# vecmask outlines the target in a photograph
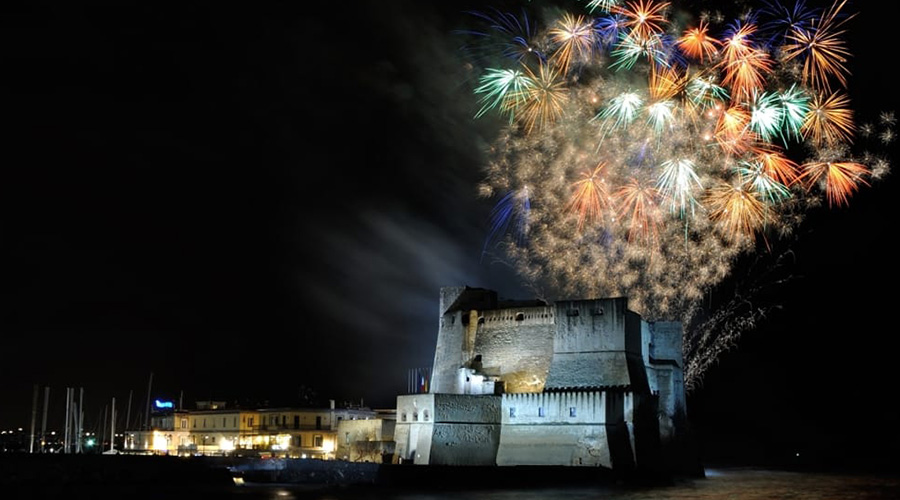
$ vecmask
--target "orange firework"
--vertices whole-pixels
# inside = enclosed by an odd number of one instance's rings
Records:
[[[719,225],[726,235],[735,240],[742,235],[754,240],[755,232],[763,227],[765,220],[766,206],[757,193],[747,189],[742,185],[734,185],[721,181],[708,190],[705,200],[705,205],[710,211],[710,218]]]
[[[747,24],[738,28],[732,35],[720,42],[723,46],[723,60],[721,64],[725,66],[732,64],[743,57],[749,52],[754,50],[751,44],[750,36],[757,30],[756,26],[752,24]]]
[[[576,16],[566,13],[557,23],[557,27],[549,31],[552,41],[559,46],[552,57],[563,74],[567,73],[570,65],[574,59],[585,61],[589,59],[595,42],[595,33],[591,22],[583,16]]]
[[[797,181],[799,176],[797,164],[769,145],[768,149],[758,149],[755,156],[763,168],[763,172],[770,178],[786,186],[790,186]]]
[[[657,68],[655,65],[651,67],[648,90],[652,99],[661,101],[675,97],[684,90],[687,81],[686,77],[673,68]]]
[[[717,54],[717,46],[721,43],[708,35],[708,27],[706,21],[701,20],[699,26],[685,31],[684,35],[676,41],[681,49],[687,56],[698,60],[703,63],[705,59],[711,59]]]
[[[603,213],[609,207],[609,197],[605,180],[600,177],[601,170],[607,165],[601,162],[594,170],[583,173],[582,179],[572,184],[574,189],[569,207],[578,217],[578,230],[580,231],[586,221],[594,222],[599,221]]]
[[[868,168],[862,164],[850,162],[815,162],[802,165],[804,171],[800,178],[810,187],[820,182],[824,182],[826,197],[830,206],[846,206],[849,202],[849,197],[858,189],[860,184],[869,185],[863,177],[870,173]]]
[[[800,131],[804,139],[810,139],[817,146],[834,145],[844,141],[850,141],[854,132],[853,113],[849,106],[850,100],[846,95],[835,93],[828,96],[816,95],[810,103],[808,112]]]
[[[665,9],[670,5],[669,2],[664,2],[655,4],[650,0],[628,1],[625,7],[615,6],[612,10],[615,14],[620,14],[626,18],[625,27],[630,28],[629,36],[638,46],[648,42],[656,35],[662,34],[663,30],[662,25],[668,22],[665,16]]]
[[[621,188],[616,191],[614,196],[618,204],[617,215],[623,222],[628,220],[628,229],[627,236],[629,242],[637,242],[648,247],[656,247],[658,243],[658,226],[661,215],[658,205],[659,193],[654,184],[649,182],[644,182],[632,176]]]
[[[537,124],[539,128],[556,120],[562,113],[563,105],[567,99],[565,83],[560,74],[544,64],[541,64],[537,76],[531,69],[526,66],[526,73],[532,84],[523,90],[524,96],[521,112],[517,117],[523,122],[526,133],[530,133]]]
[[[742,55],[725,65],[722,84],[732,86],[732,98],[749,98],[753,92],[762,89],[765,85],[765,79],[763,75],[770,72],[773,66],[773,61],[765,51],[758,49],[748,48]]]
[[[783,46],[786,62],[798,57],[803,58],[802,82],[820,91],[831,91],[829,76],[836,78],[844,88],[847,84],[846,76],[850,74],[845,65],[850,53],[841,37],[846,31],[841,27],[856,15],[838,19],[838,14],[847,1],[843,0],[840,4],[834,3],[820,19],[813,20],[810,30],[795,26],[787,36],[790,41]]]
[[[737,106],[732,106],[722,112],[717,123],[716,128],[715,137],[722,149],[726,152],[732,154],[738,154],[748,150],[751,144],[756,141],[756,136],[749,130],[750,116],[749,112],[742,108]]]

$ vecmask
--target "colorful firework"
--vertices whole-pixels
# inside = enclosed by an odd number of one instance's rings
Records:
[[[802,26],[793,26],[787,37],[789,41],[782,48],[787,62],[798,57],[803,60],[803,83],[811,85],[813,89],[827,92],[831,90],[830,77],[834,77],[842,86],[846,87],[848,71],[845,65],[850,53],[843,38],[845,31],[842,26],[854,16],[839,18],[840,12],[847,1],[843,0],[840,4],[834,4],[820,19],[814,19],[808,29]]]
[[[491,65],[475,88],[479,99],[478,116],[494,111],[513,120],[493,145],[482,192],[505,193],[492,219],[491,241],[499,241],[504,230],[513,235],[503,240],[504,250],[526,279],[552,296],[628,296],[630,307],[649,320],[672,319],[691,324],[702,297],[727,277],[736,258],[791,232],[820,197],[836,208],[844,206],[859,189],[888,171],[887,161],[868,155],[862,160],[846,157],[856,127],[846,93],[827,86],[845,86],[848,75],[842,61],[848,56],[843,40],[849,18],[840,17],[842,0],[820,15],[800,3],[788,9],[775,2],[728,24],[717,15],[696,16],[696,23],[666,2],[637,0],[621,2],[587,1],[585,13],[560,13],[533,37],[549,57],[512,60],[505,73]],[[874,139],[893,140],[892,122],[879,134],[872,125],[863,129]],[[801,32],[811,40],[801,47]]]

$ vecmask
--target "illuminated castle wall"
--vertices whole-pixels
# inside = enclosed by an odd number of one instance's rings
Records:
[[[396,440],[397,459],[423,464],[576,465],[627,469],[650,457],[677,434],[685,413],[680,322],[644,322],[638,314],[628,310],[625,298],[560,301],[551,305],[538,301],[501,302],[494,291],[453,286],[441,290],[439,330],[430,393],[398,397]]]

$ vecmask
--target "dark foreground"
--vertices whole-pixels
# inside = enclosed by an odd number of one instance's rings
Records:
[[[704,475],[689,477],[645,478],[617,475],[606,469],[541,467],[451,467],[392,465],[304,460],[259,460],[203,457],[187,458],[146,456],[50,455],[0,454],[0,499],[41,498],[232,499],[329,499],[333,500],[382,499],[513,499],[517,500],[602,498],[612,500],[688,498],[703,499],[736,498],[746,499],[791,498],[799,499],[846,498],[879,500],[900,497],[900,480],[894,475],[877,475],[862,473],[773,470],[733,467],[707,470]]]
[[[550,486],[636,484],[646,485],[669,484],[673,478],[657,475],[618,474],[603,468],[545,467],[486,467],[398,465],[333,461],[200,457],[184,458],[164,456],[100,455],[50,455],[0,454],[0,498],[76,498],[88,493],[91,497],[166,498],[217,498],[232,492],[242,484],[249,486],[279,484],[318,489],[331,488],[369,488],[430,490],[438,487],[444,490],[468,490],[481,488],[546,487]]]

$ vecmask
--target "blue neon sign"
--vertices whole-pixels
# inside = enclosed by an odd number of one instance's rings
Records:
[[[172,401],[161,401],[158,399],[156,400],[155,401],[155,407],[160,409],[167,408],[173,408],[174,406]]]

